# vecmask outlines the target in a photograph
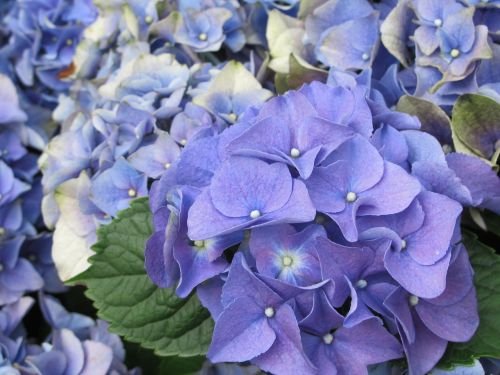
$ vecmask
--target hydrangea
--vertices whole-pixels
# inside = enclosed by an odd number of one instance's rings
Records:
[[[495,43],[496,26],[489,21],[497,12],[495,5],[483,2],[464,2],[455,0],[435,1],[412,0],[399,2],[389,14],[381,26],[382,41],[386,47],[407,69],[401,73],[400,80],[407,90],[417,96],[431,100],[440,105],[451,105],[459,95],[468,92],[478,92],[498,98],[498,90],[495,85],[498,80],[489,68],[491,64],[495,65],[499,58],[498,47]]]
[[[7,16],[5,21],[8,28],[12,33],[9,42],[7,56],[13,61],[16,74],[24,85],[33,87],[38,79],[45,86],[51,89],[59,90],[69,86],[67,82],[60,81],[66,74],[65,69],[70,69],[75,49],[82,36],[84,28],[92,23],[97,15],[97,9],[90,0],[72,2],[65,0],[54,0],[44,1],[38,0],[27,2],[16,2]]]
[[[146,245],[146,268],[152,280],[160,287],[175,287],[178,295],[185,298],[194,288],[216,323],[208,358],[213,362],[251,362],[263,370],[276,374],[299,373],[367,373],[367,366],[406,356],[412,372],[417,374],[429,372],[442,356],[448,341],[462,342],[470,340],[478,325],[477,305],[468,255],[461,244],[459,221],[463,206],[482,206],[498,211],[497,193],[500,180],[484,161],[475,158],[476,168],[460,169],[455,159],[472,157],[454,153],[446,155],[434,137],[422,131],[417,118],[390,110],[382,103],[368,99],[369,89],[362,85],[331,86],[315,82],[248,109],[238,117],[235,124],[221,132],[201,132],[181,150],[179,157],[151,187],[150,202],[155,230]],[[471,177],[483,189],[475,189],[470,186]],[[393,335],[399,335],[402,345]]]
[[[87,259],[92,253],[90,247],[96,239],[96,230],[102,223],[107,223],[134,199],[148,194],[148,178],[158,178],[176,163],[181,149],[202,134],[217,133],[231,123],[251,105],[258,105],[271,96],[271,92],[263,88],[251,73],[241,63],[231,62],[205,76],[205,66],[197,64],[190,67],[179,62],[174,55],[166,53],[141,53],[121,62],[123,66],[100,85],[89,85],[83,90],[77,84],[72,93],[64,98],[54,113],[54,118],[64,121],[63,131],[52,139],[40,161],[43,173],[44,199],[43,204],[44,220],[48,227],[55,228],[53,256],[60,277],[64,280],[76,275],[88,267]],[[68,246],[73,250],[69,255]]]

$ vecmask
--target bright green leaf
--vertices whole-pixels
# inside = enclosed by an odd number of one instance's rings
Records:
[[[178,356],[188,357],[204,355],[210,343],[213,326],[209,313],[200,303],[195,295],[185,299],[178,298],[172,289],[157,288],[148,277],[144,268],[144,244],[152,232],[151,216],[146,198],[134,200],[129,208],[120,212],[117,218],[110,224],[99,229],[98,234],[98,242],[92,247],[96,254],[90,259],[91,268],[70,281],[83,283],[87,288],[86,295],[93,300],[99,317],[109,322],[111,331],[154,351],[159,356]]]
[[[475,154],[481,156],[486,159],[491,159],[499,145],[497,144],[500,133],[500,104],[494,100],[485,96],[472,94],[467,94],[458,98],[452,113],[452,128],[454,137],[458,144],[469,149]]]
[[[464,244],[468,251],[471,263],[475,272],[474,280],[476,288],[479,307],[480,326],[474,336],[469,342],[463,343],[450,343],[446,352],[439,365],[441,367],[448,368],[458,365],[463,365],[472,364],[475,358],[487,357],[500,358],[500,320],[497,315],[500,311],[500,256],[496,255],[493,249],[478,241],[477,236],[467,231],[464,235]]]

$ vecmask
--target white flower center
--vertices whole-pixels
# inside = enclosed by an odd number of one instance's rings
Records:
[[[346,201],[350,203],[354,202],[355,200],[356,202],[357,196],[355,192],[348,192],[346,196]]]
[[[264,312],[264,313],[266,316],[266,317],[270,318],[274,317],[275,313],[275,311],[273,307],[267,307]]]
[[[167,169],[169,169],[171,167],[171,163],[167,162],[164,164],[164,168]]]
[[[282,258],[282,262],[284,266],[288,267],[292,265],[293,263],[293,258],[290,256],[286,255]]]
[[[330,333],[328,333],[323,336],[323,342],[328,345],[330,345],[333,341],[333,335]]]
[[[201,33],[198,35],[198,39],[201,41],[206,41],[208,39],[208,35],[205,33]]]
[[[452,49],[450,52],[450,54],[452,58],[456,58],[460,55],[460,51],[459,50],[455,48],[456,49]]]
[[[261,216],[261,212],[258,210],[254,210],[250,212],[250,217],[253,219],[255,219]]]
[[[149,15],[145,17],[144,20],[146,24],[151,24],[153,21],[153,17]]]
[[[402,250],[406,249],[407,245],[407,244],[406,240],[402,239],[404,240],[401,240],[401,248]]]
[[[370,59],[370,55],[368,53],[364,53],[362,54],[362,58],[364,61],[368,61]]]
[[[443,21],[442,20],[438,18],[439,19],[435,19],[434,21],[434,25],[437,27],[443,26],[442,25]]]
[[[300,150],[296,148],[292,148],[290,151],[290,153],[291,157],[295,158],[299,157],[301,153],[300,154]]]
[[[237,115],[233,112],[231,112],[228,116],[228,118],[231,120],[229,121],[235,122],[237,119]]]
[[[137,195],[137,191],[135,189],[131,188],[128,191],[128,196],[131,197],[135,197]]]
[[[419,297],[414,295],[411,295],[409,298],[409,304],[412,306],[416,306],[419,302]]]
[[[187,144],[187,140],[185,139],[181,139],[180,142],[180,144],[184,146],[185,145]]]
[[[195,242],[194,240],[194,245],[198,248],[203,248],[205,245],[205,241],[201,240],[196,240]]]
[[[365,288],[368,284],[366,280],[362,279],[361,279],[357,281],[356,286],[361,289]]]

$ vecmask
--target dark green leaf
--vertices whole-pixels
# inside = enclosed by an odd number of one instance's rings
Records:
[[[110,323],[110,330],[130,341],[139,343],[146,348],[153,349],[156,354],[162,356],[197,356],[205,354],[210,343],[213,326],[209,313],[199,302],[195,295],[185,299],[178,298],[172,289],[162,289],[153,284],[145,272],[143,251],[145,242],[152,232],[151,217],[146,199],[142,198],[132,202],[131,207],[119,213],[118,217],[110,224],[99,229],[98,234],[98,241],[92,248],[97,254],[90,259],[92,264],[89,269],[72,280],[72,282],[82,282],[87,288],[86,295],[93,300],[99,316]]]
[[[459,97],[453,109],[452,118],[452,127],[455,145],[458,150],[465,148],[463,151],[471,153],[489,160],[494,156],[497,146],[496,144],[500,135],[500,104],[494,100],[485,96],[472,94],[467,94]]]
[[[433,135],[443,144],[449,143],[451,140],[451,122],[447,114],[438,106],[428,101],[418,98],[412,96],[404,95],[400,99],[397,105],[397,111],[404,112],[418,117],[422,125],[422,130]]]
[[[479,306],[480,325],[475,335],[469,342],[463,343],[450,343],[446,352],[439,365],[440,367],[449,368],[459,365],[463,365],[472,364],[475,358],[488,357],[500,358],[500,320],[498,315],[500,311],[500,256],[495,254],[494,250],[478,241],[476,236],[467,231],[464,235],[464,244],[468,251],[475,274],[474,278]]]

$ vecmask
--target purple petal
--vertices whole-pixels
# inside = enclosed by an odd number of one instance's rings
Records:
[[[79,375],[88,375],[103,374],[107,373],[111,366],[113,359],[113,352],[111,348],[102,343],[89,340],[83,341],[83,347],[85,354],[85,364]]]
[[[468,294],[460,301],[452,305],[444,306],[436,305],[423,300],[416,305],[415,308],[423,322],[433,333],[442,338],[449,341],[460,342],[465,342],[470,340],[474,334],[479,324],[479,320],[476,295],[474,288],[471,288]]]
[[[443,355],[446,349],[447,341],[440,338],[429,331],[416,315],[415,316],[414,320],[416,335],[414,343],[410,344],[404,334],[401,334],[402,342],[404,347],[411,372],[415,374],[426,374],[433,368]]]
[[[433,298],[438,296],[445,290],[446,284],[446,276],[451,256],[451,251],[436,263],[432,265],[422,265],[413,260],[406,250],[396,251],[391,249],[387,251],[384,261],[387,269],[391,276],[403,286],[408,291],[420,297],[427,298]]]
[[[213,205],[224,215],[228,217],[248,217],[253,210],[258,210],[263,213],[275,211],[284,206],[289,199],[292,191],[292,179],[286,165],[280,163],[270,164],[255,159],[235,157],[231,159],[222,166],[213,177],[210,190]]]
[[[407,251],[415,261],[423,265],[432,265],[442,258],[448,250],[457,220],[463,208],[456,202],[445,196],[430,192],[424,192],[419,195],[418,199],[424,211],[425,215],[423,226],[417,231],[404,238],[407,244]]]
[[[252,360],[260,369],[277,374],[288,374],[295,373],[307,375],[312,375],[316,373],[314,368],[306,356],[303,350],[297,321],[294,313],[291,307],[287,305],[282,305],[276,312],[275,317],[271,318],[269,322],[276,333],[276,339],[270,349],[265,353]],[[259,337],[258,340],[263,340]]]
[[[447,306],[458,302],[465,297],[473,286],[473,272],[466,249],[462,244],[460,244],[454,248],[452,255],[453,258],[447,274],[446,285],[445,291],[437,297],[432,299],[427,300],[428,302],[436,305]]]
[[[357,215],[386,215],[400,212],[407,208],[420,191],[421,188],[419,182],[400,167],[396,165],[386,161],[385,166],[384,174],[379,183],[369,190],[359,195],[360,207]]]
[[[215,325],[212,341],[210,348],[207,355],[210,360],[215,363],[220,362],[241,362],[250,360],[261,354],[266,352],[271,348],[277,337],[266,316],[261,306],[256,304],[252,298],[248,297],[239,297],[228,306],[224,310],[220,315]]]
[[[392,292],[384,301],[384,305],[394,316],[398,322],[398,326],[403,330],[406,340],[412,344],[415,340],[416,332],[410,305],[408,299],[410,295],[402,288],[399,287]]]
[[[348,369],[356,368],[356,363],[366,365],[379,363],[402,357],[402,351],[401,346],[397,339],[389,333],[377,319],[369,319],[351,328],[341,327],[334,335],[333,346],[337,357],[343,361],[337,365],[339,373],[354,374]],[[356,358],[355,362],[352,358]]]

